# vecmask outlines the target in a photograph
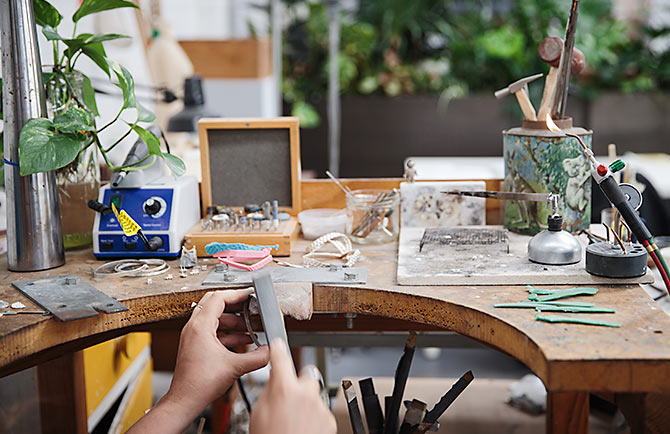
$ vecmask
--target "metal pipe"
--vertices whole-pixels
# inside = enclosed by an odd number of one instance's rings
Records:
[[[0,0],[0,26],[2,54],[4,121],[4,145],[5,185],[7,196],[7,220],[8,268],[13,271],[35,271],[57,267],[64,264],[65,260],[55,176],[53,172],[39,173],[27,176],[20,176],[18,164],[18,147],[20,131],[29,118],[46,117],[46,107],[32,0]]]
[[[328,129],[329,137],[328,144],[329,170],[335,177],[339,177],[340,153],[340,128],[341,121],[339,75],[340,24],[340,12],[341,8],[338,0],[327,0],[329,24],[329,69],[328,92]]]

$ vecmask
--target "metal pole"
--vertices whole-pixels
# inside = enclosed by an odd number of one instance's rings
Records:
[[[341,117],[339,93],[339,59],[340,37],[340,6],[338,0],[328,0],[329,34],[329,74],[328,97],[328,126],[329,138],[328,142],[329,170],[335,177],[339,177],[340,153],[340,132]]]
[[[65,260],[54,172],[50,172],[24,176],[20,176],[18,164],[18,145],[21,128],[29,119],[46,116],[46,106],[41,76],[41,67],[32,0],[0,0],[0,26],[2,54],[4,121],[4,145],[5,185],[7,196],[7,220],[8,268],[14,271],[33,271],[53,268],[64,264]]]
[[[280,0],[271,0],[272,51],[273,73],[275,78],[276,94],[276,115],[281,116],[283,111],[282,108],[283,103],[282,92],[282,34],[281,21]]]

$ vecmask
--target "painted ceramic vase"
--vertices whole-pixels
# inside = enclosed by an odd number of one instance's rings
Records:
[[[503,131],[504,159],[505,167],[504,190],[509,192],[532,193],[555,193],[560,194],[559,211],[563,218],[563,226],[565,230],[575,233],[589,228],[591,212],[591,188],[590,167],[577,140],[545,129],[527,128],[541,126],[536,123],[525,122],[523,127],[518,127]],[[504,227],[513,231],[528,234],[535,234],[547,228],[547,218],[551,210],[545,203],[525,201],[504,201]],[[566,120],[563,125],[557,122],[563,131],[579,135],[587,146],[591,147],[592,131],[572,126],[570,120]]]

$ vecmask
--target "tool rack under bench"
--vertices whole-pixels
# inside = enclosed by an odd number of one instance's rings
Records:
[[[308,321],[287,321],[288,332],[434,330],[449,330],[471,338],[510,355],[521,361],[542,379],[548,390],[547,433],[588,433],[588,415],[589,391],[618,403],[636,433],[670,425],[670,412],[664,411],[670,403],[670,319],[639,285],[599,285],[598,304],[616,309],[615,319],[622,328],[593,327],[573,324],[553,324],[535,321],[531,312],[521,309],[495,309],[493,304],[523,300],[527,294],[524,286],[399,286],[395,284],[398,245],[361,246],[362,257],[357,266],[366,266],[369,271],[367,283],[333,286],[313,285],[314,316]],[[38,307],[12,287],[10,282],[73,274],[128,306],[128,311],[63,323],[51,316],[16,315],[0,317],[0,377],[55,359],[67,362],[73,352],[129,332],[169,327],[180,328],[191,313],[191,303],[198,301],[211,287],[203,288],[200,284],[208,272],[170,280],[156,275],[150,285],[145,278],[93,277],[93,270],[102,263],[94,259],[90,250],[68,252],[66,265],[57,269],[33,273],[12,273],[6,270],[6,258],[0,259],[0,300],[21,301],[32,311]],[[327,182],[303,182],[303,208],[338,206],[337,187]],[[298,240],[288,261],[299,264],[307,241]],[[399,179],[376,180],[379,187],[388,188],[398,184]],[[353,330],[347,330],[346,313],[357,313]],[[353,188],[377,187],[359,180],[345,182]],[[497,205],[486,203],[490,215]],[[178,260],[170,264],[178,269]]]

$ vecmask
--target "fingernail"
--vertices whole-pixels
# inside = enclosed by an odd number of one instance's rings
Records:
[[[321,385],[322,383],[323,385],[323,378],[321,373],[316,366],[312,365],[307,365],[302,368],[301,372],[301,376],[304,375],[308,376],[313,379]]]

